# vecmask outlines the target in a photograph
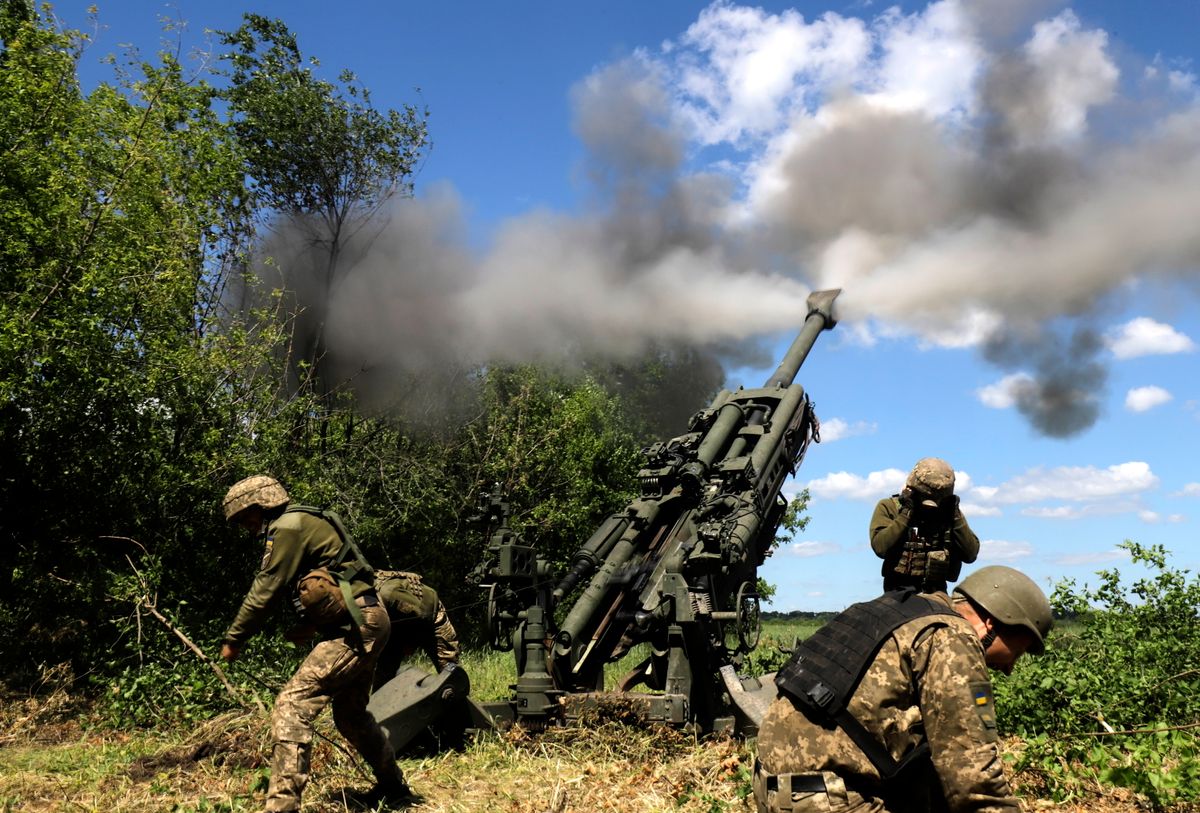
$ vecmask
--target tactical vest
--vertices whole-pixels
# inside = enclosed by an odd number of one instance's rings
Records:
[[[812,722],[829,728],[840,727],[864,753],[886,783],[929,753],[928,743],[923,743],[899,761],[847,710],[851,698],[882,645],[897,628],[914,619],[958,613],[939,602],[927,598],[910,589],[886,593],[875,600],[853,605],[798,645],[788,662],[777,673],[775,681],[780,692],[790,697]],[[944,622],[933,619],[930,625],[945,626]]]
[[[909,527],[896,558],[890,569],[893,574],[903,578],[905,583],[929,585],[931,589],[943,588],[945,582],[957,580],[961,569],[961,561],[952,554],[953,519],[944,527]],[[898,495],[893,495],[893,501],[899,506]]]
[[[302,575],[297,584],[297,603],[301,615],[320,625],[341,623],[348,612],[357,627],[364,625],[364,618],[355,601],[350,585],[355,580],[363,581],[370,585],[374,585],[374,571],[361,553],[337,512],[306,505],[288,506],[284,513],[302,512],[325,520],[333,527],[343,544],[334,563]]]

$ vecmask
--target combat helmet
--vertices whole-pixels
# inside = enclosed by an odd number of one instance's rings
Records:
[[[918,461],[907,478],[906,487],[927,497],[922,501],[929,507],[937,507],[939,501],[952,496],[955,482],[955,474],[953,468],[944,460],[934,457],[927,457]]]
[[[1041,654],[1044,650],[1044,639],[1053,626],[1052,612],[1049,602],[1041,589],[1026,575],[1012,568],[993,564],[976,570],[955,586],[954,593],[964,595],[998,621],[1008,626],[1021,626],[1033,633],[1035,641],[1028,650],[1033,654]]]
[[[226,521],[230,521],[243,510],[256,505],[266,510],[285,505],[290,501],[288,493],[278,481],[268,475],[254,475],[235,483],[228,491],[223,501],[223,510]]]

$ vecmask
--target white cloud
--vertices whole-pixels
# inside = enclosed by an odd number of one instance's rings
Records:
[[[1200,482],[1193,482],[1187,484],[1180,490],[1171,494],[1171,496],[1176,497],[1182,496],[1189,497],[1200,497]]]
[[[1191,338],[1170,326],[1147,317],[1138,317],[1116,328],[1107,335],[1107,342],[1113,354],[1119,359],[1128,359],[1148,355],[1172,354],[1194,351],[1196,346]]]
[[[821,428],[820,435],[822,442],[832,442],[854,436],[873,434],[877,431],[877,424],[873,422],[859,421],[850,423],[840,418],[832,418],[821,422]]]
[[[840,499],[877,500],[885,496],[898,492],[903,486],[908,473],[899,469],[890,468],[882,471],[872,472],[864,477],[847,472],[834,472],[823,477],[809,481],[806,486],[813,496],[829,499]]]
[[[1073,520],[1094,517],[1104,517],[1130,513],[1140,513],[1145,510],[1138,502],[1130,500],[1106,500],[1075,505],[1039,506],[1031,506],[1021,509],[1020,515],[1044,519]]]
[[[1171,393],[1161,387],[1151,385],[1131,389],[1126,393],[1125,406],[1129,411],[1141,413],[1168,402],[1172,399]]]
[[[1124,549],[1111,549],[1106,551],[1098,552],[1071,554],[1065,554],[1057,557],[1052,560],[1054,564],[1071,566],[1080,565],[1089,565],[1110,563],[1129,559],[1130,553]]]
[[[980,487],[973,490],[973,496],[987,502],[1003,504],[1042,502],[1048,500],[1082,501],[1109,500],[1115,497],[1141,493],[1157,486],[1160,480],[1151,470],[1148,462],[1130,461],[1101,469],[1093,466],[1042,468],[1034,468],[996,487]]]
[[[974,32],[961,4],[952,0],[933,3],[920,13],[903,16],[894,7],[880,17],[876,27],[882,34],[883,61],[880,70],[881,90],[869,97],[874,103],[894,109],[920,111],[935,117],[968,115],[973,107],[975,82],[983,66],[984,54],[977,44]]]
[[[1013,407],[1022,391],[1033,385],[1033,378],[1025,373],[1017,373],[1007,376],[992,384],[976,390],[976,395],[985,406],[996,409],[1005,409]]]
[[[999,507],[992,505],[985,505],[980,503],[966,502],[961,502],[960,507],[961,511],[968,517],[972,518],[979,517],[994,517],[1001,516],[1004,512]]]
[[[1026,129],[1021,134],[1026,142],[1057,141],[1076,138],[1085,131],[1088,109],[1112,99],[1119,72],[1106,53],[1107,34],[1099,30],[1082,30],[1077,16],[1069,8],[1050,20],[1037,23],[1024,49],[1026,59],[1042,78],[1032,91],[1041,97],[1030,102],[1044,114],[1025,119]]]
[[[832,542],[816,541],[793,542],[786,546],[787,554],[802,558],[808,558],[838,553],[841,549],[840,545]]]
[[[952,349],[975,347],[991,336],[1004,321],[996,312],[973,308],[960,318],[951,320],[946,326],[934,325],[922,334],[922,346],[933,346]]]
[[[986,539],[980,541],[980,559],[990,562],[1001,561],[1013,561],[1031,556],[1034,548],[1027,542],[1021,541],[992,540]]]
[[[681,110],[702,143],[738,142],[747,137],[760,138],[781,130],[792,116],[818,101],[826,87],[857,82],[873,48],[864,21],[828,13],[808,24],[800,13],[790,9],[777,15],[755,8],[715,3],[706,8],[681,39],[682,47],[693,50],[684,54],[677,84],[685,99]]]

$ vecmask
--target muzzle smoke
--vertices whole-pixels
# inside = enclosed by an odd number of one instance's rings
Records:
[[[842,287],[841,320],[903,329],[935,341],[948,333],[968,337],[994,365],[1030,375],[1014,398],[1037,431],[1062,438],[1084,430],[1096,420],[1105,356],[1087,318],[1129,282],[1196,278],[1200,254],[1200,116],[1194,77],[1152,62],[1119,66],[1105,32],[1089,29],[1069,10],[1035,21],[1032,13],[1048,5],[942,1],[908,17],[892,9],[869,22],[830,13],[808,23],[798,14],[714,4],[674,43],[596,71],[574,89],[575,130],[588,152],[582,171],[588,200],[581,213],[532,212],[501,224],[484,251],[468,250],[461,205],[451,188],[430,189],[418,199],[396,201],[368,238],[356,238],[341,258],[327,319],[329,349],[346,371],[463,369],[495,361],[567,363],[588,356],[635,357],[654,344],[698,349],[705,366],[718,357],[770,363],[754,343],[766,334],[791,333],[805,317],[804,299],[812,288]],[[272,253],[303,275],[304,241],[287,234]]]

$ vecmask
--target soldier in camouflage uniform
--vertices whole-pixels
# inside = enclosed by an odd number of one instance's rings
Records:
[[[1012,568],[993,566],[977,569],[956,588],[953,599],[942,593],[922,596],[953,613],[928,615],[905,622],[885,637],[845,709],[895,762],[921,747],[929,751],[889,783],[842,726],[811,722],[811,713],[784,691],[772,703],[760,727],[754,787],[758,813],[912,813],[932,811],[955,813],[1016,813],[1020,809],[1005,777],[999,752],[988,667],[1009,673],[1018,657],[1026,651],[1040,655],[1052,623],[1050,605],[1036,583]],[[866,604],[875,604],[898,594],[890,593]]]
[[[224,639],[221,654],[227,662],[237,659],[245,642],[262,628],[272,608],[281,601],[306,605],[308,620],[289,633],[291,640],[307,640],[319,629],[324,634],[279,693],[272,713],[273,755],[265,811],[299,811],[301,795],[309,778],[314,719],[331,700],[336,727],[372,767],[378,782],[366,799],[405,803],[415,798],[405,782],[385,733],[366,710],[377,660],[389,637],[390,621],[375,592],[372,571],[334,521],[318,509],[288,507],[289,496],[275,479],[258,474],[233,485],[223,502],[226,520],[240,524],[264,542],[265,550],[258,573]],[[316,595],[320,601],[308,606],[307,598]]]
[[[881,568],[885,591],[913,587],[922,592],[946,591],[948,583],[958,579],[962,564],[974,562],[979,551],[979,539],[969,526],[959,507],[958,497],[954,495],[954,471],[945,461],[937,458],[922,458],[913,468],[902,491],[877,503],[870,522],[871,549],[884,560]]]
[[[374,688],[377,689],[396,675],[403,661],[419,648],[428,656],[436,671],[441,672],[449,663],[458,663],[460,649],[457,634],[436,591],[423,582],[419,574],[402,571],[377,571],[375,575],[377,592],[390,617],[392,632],[388,646],[382,651],[377,668]]]

